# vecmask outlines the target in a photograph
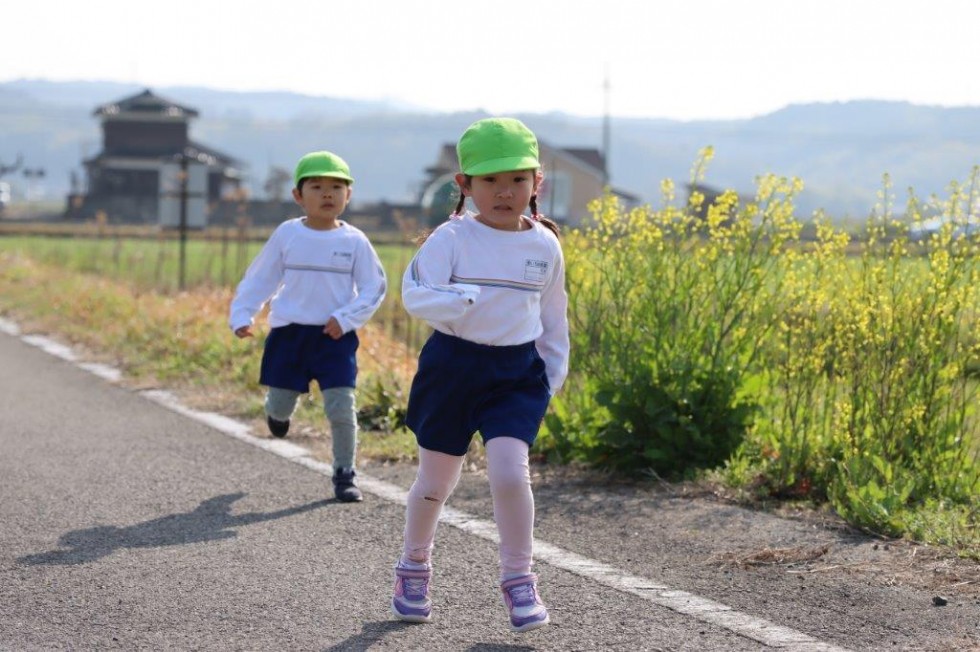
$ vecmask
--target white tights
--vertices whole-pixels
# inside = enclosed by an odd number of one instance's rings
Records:
[[[501,578],[530,573],[531,568],[534,510],[528,459],[529,446],[524,442],[512,437],[496,437],[486,443],[488,474],[500,544],[499,548]],[[402,561],[415,564],[429,564],[438,520],[443,505],[452,493],[459,480],[464,457],[445,454],[419,447],[419,473],[408,494]]]

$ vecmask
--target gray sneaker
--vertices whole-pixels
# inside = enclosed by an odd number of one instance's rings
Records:
[[[359,502],[363,500],[363,496],[356,484],[355,478],[356,472],[351,468],[343,468],[335,470],[333,478],[334,490],[336,499],[342,502]]]

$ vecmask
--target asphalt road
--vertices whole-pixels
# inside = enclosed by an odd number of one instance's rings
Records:
[[[657,554],[664,541],[629,541],[614,517],[587,508],[574,518],[542,507],[542,556],[536,568],[554,625],[525,635],[509,633],[496,584],[496,548],[486,533],[487,502],[473,477],[460,487],[459,512],[439,528],[433,589],[435,622],[425,625],[402,624],[391,619],[388,605],[404,514],[397,493],[407,488],[410,469],[367,470],[365,502],[352,505],[336,503],[322,465],[294,463],[288,451],[276,454],[238,439],[5,334],[0,336],[0,650],[94,649],[323,650],[599,650],[922,649],[915,640],[932,641],[942,630],[941,620],[916,626],[939,629],[920,638],[915,630],[890,641],[873,632],[869,637],[834,625],[834,610],[809,621],[805,604],[774,609],[765,598],[733,606],[688,584],[683,573],[671,575],[669,587],[633,562]],[[695,564],[698,573],[718,576],[720,584],[732,586],[720,571]],[[763,578],[757,590],[771,594],[773,585]]]

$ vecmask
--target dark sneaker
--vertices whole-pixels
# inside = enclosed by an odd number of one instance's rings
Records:
[[[511,630],[517,632],[529,631],[546,625],[550,622],[548,611],[538,595],[536,587],[537,576],[533,573],[505,581],[501,585],[504,603],[508,610]]]
[[[290,420],[279,421],[269,416],[267,416],[267,422],[270,432],[274,437],[281,438],[285,437],[288,432],[290,424]]]
[[[345,468],[335,470],[333,480],[335,495],[336,499],[342,502],[359,502],[363,500],[363,496],[356,484],[355,478],[356,473],[353,469]]]
[[[395,569],[395,580],[394,593],[391,603],[391,609],[394,616],[400,620],[408,622],[422,623],[431,622],[431,602],[429,598],[429,584],[431,577],[431,568],[413,569],[402,566],[400,562]]]

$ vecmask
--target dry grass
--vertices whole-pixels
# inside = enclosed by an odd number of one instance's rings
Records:
[[[708,561],[715,563],[736,566],[742,568],[756,566],[797,564],[810,562],[825,556],[830,549],[830,545],[826,544],[812,547],[773,548],[768,547],[752,552],[726,552],[715,555]]]

